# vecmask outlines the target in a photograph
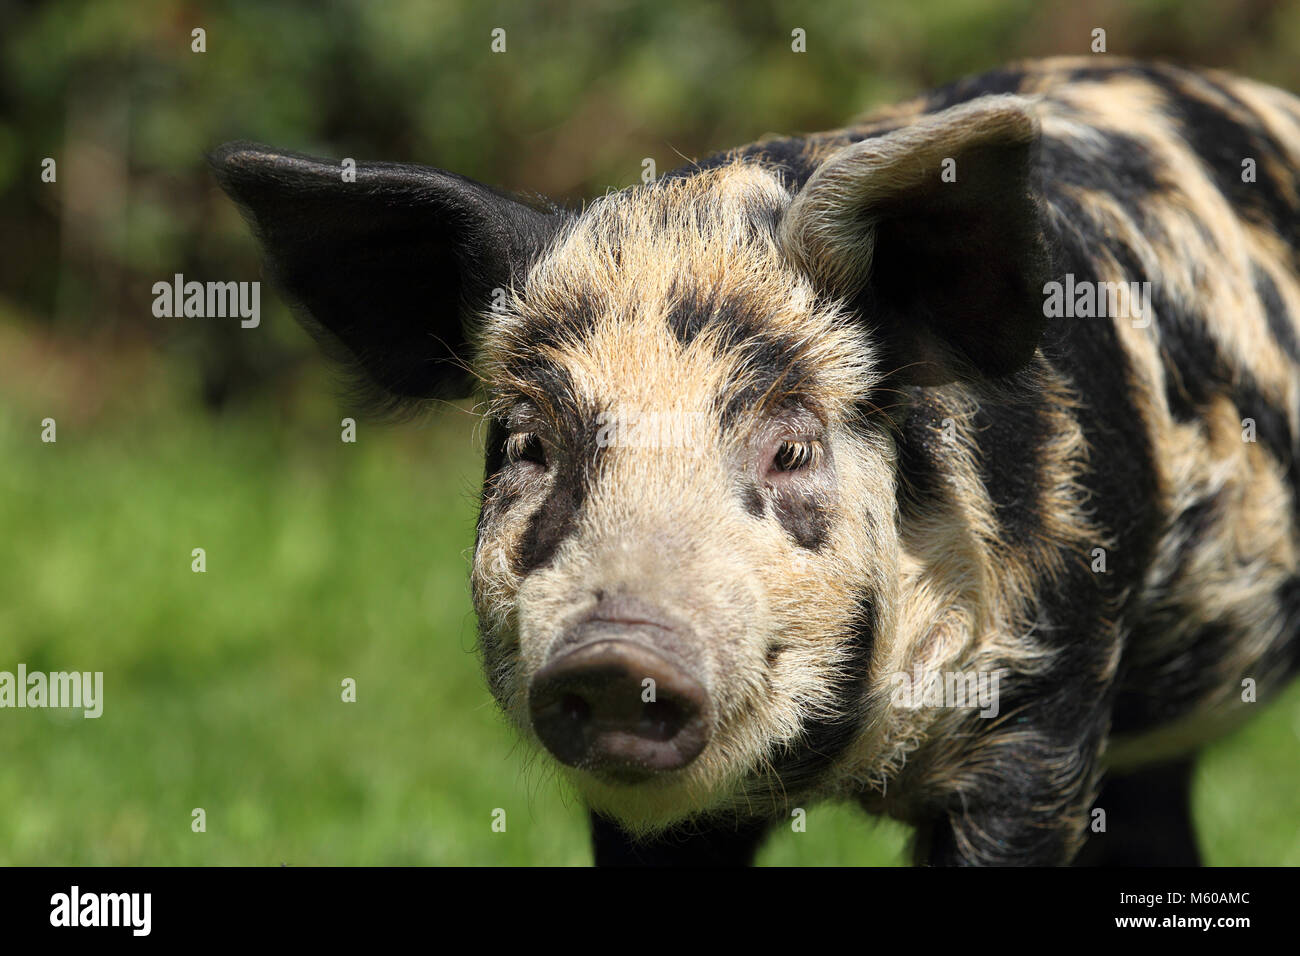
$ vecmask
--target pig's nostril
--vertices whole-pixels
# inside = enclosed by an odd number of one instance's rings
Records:
[[[565,694],[560,701],[560,709],[564,716],[574,723],[584,723],[590,718],[591,708],[585,700],[576,694]]]
[[[672,658],[640,642],[604,639],[583,644],[544,667],[534,678],[528,695],[533,726],[543,743],[561,762],[626,781],[641,779],[653,773],[684,768],[700,754],[710,737],[709,702],[705,689]],[[643,700],[645,679],[653,680],[655,700]]]
[[[639,728],[643,736],[655,740],[663,741],[671,739],[677,733],[681,723],[679,709],[668,701],[657,700],[646,703],[643,708]]]

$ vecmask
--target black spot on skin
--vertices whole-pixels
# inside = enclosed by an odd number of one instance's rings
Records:
[[[1219,491],[1200,499],[1189,506],[1174,520],[1172,533],[1181,538],[1175,563],[1180,567],[1185,564],[1224,514],[1223,493]]]
[[[786,648],[780,641],[775,641],[768,646],[765,657],[768,668],[775,667],[779,658]]]
[[[521,328],[511,334],[528,343],[532,349],[572,347],[583,341],[601,316],[607,311],[608,306],[604,297],[590,290],[575,293],[568,302],[563,312],[557,315],[550,314],[524,318]]]
[[[1300,347],[1297,342],[1295,325],[1275,284],[1267,272],[1257,263],[1252,263],[1252,271],[1255,287],[1271,332],[1282,349],[1293,361],[1300,362]]]
[[[824,546],[829,534],[829,517],[825,509],[806,496],[783,490],[775,495],[773,501],[774,512],[781,525],[799,547],[816,552]]]
[[[1044,474],[1041,462],[1045,445],[1052,437],[1046,410],[1039,399],[979,404],[973,417],[973,427],[976,434],[979,474],[994,505],[1002,542],[1017,548],[1023,548],[1041,536],[1045,518],[1041,503],[1045,485],[1053,476]]]
[[[942,463],[943,459],[942,430],[943,410],[920,389],[911,389],[912,401],[900,417],[901,421],[895,439],[897,451],[896,471],[897,475],[896,494],[901,516],[906,521],[916,520],[943,506]]]
[[[1189,422],[1198,419],[1200,407],[1209,394],[1207,383],[1195,380],[1202,375],[1209,373],[1215,381],[1222,382],[1227,374],[1217,349],[1207,336],[1187,336],[1166,334],[1173,329],[1162,326],[1160,357],[1165,373],[1166,400],[1172,415],[1179,422]],[[1191,377],[1191,392],[1183,381]]]
[[[500,492],[498,485],[498,479],[506,463],[506,448],[509,431],[504,424],[493,418],[489,423],[485,446],[485,474],[481,500],[481,506],[476,529],[481,534],[486,516],[491,512],[501,512],[509,509],[516,499],[516,495]]]
[[[790,396],[811,387],[814,380],[811,368],[804,362],[797,342],[768,329],[746,330],[737,327],[729,327],[722,346],[734,350],[744,369],[743,385],[735,391],[724,407],[721,417],[721,426],[724,431],[732,429],[745,413],[763,404],[785,400]]]
[[[713,331],[718,347],[725,353],[737,353],[758,343],[768,342],[776,333],[768,327],[755,309],[731,311],[728,322],[718,324]]]
[[[788,188],[799,188],[806,182],[815,168],[809,161],[807,154],[808,141],[800,138],[778,138],[767,141],[717,153],[665,173],[659,181],[664,181],[691,177],[701,172],[722,167],[740,161],[767,168],[781,176]]]
[[[777,750],[770,758],[771,767],[787,791],[810,784],[836,760],[859,734],[867,717],[866,683],[873,652],[876,616],[874,603],[869,596],[860,601],[855,620],[846,636],[848,655],[841,672],[832,682],[832,710],[840,716],[807,721],[799,742]]]
[[[1167,190],[1169,186],[1168,178],[1144,143],[1139,139],[1116,132],[1092,130],[1093,135],[1105,142],[1104,162],[1082,155],[1077,145],[1069,140],[1046,136],[1041,138],[1040,155],[1046,175],[1057,185],[1099,190],[1109,195],[1140,198]]]
[[[1300,512],[1300,452],[1292,438],[1288,419],[1285,413],[1265,399],[1251,377],[1242,375],[1234,387],[1237,395],[1234,401],[1242,418],[1254,419],[1256,430],[1256,440],[1284,467],[1287,483],[1292,491],[1293,512]]]
[[[492,419],[489,423],[485,446],[485,481],[491,481],[500,471],[506,462],[506,447],[509,431],[503,423],[496,419]]]
[[[1152,280],[1142,265],[1136,252],[1128,244],[1113,240],[1106,248],[1121,270],[1117,280],[1129,283],[1151,281],[1153,306],[1158,304],[1167,310],[1172,307],[1158,275]],[[1167,241],[1167,237],[1159,223],[1144,223],[1145,234],[1151,242]],[[1209,246],[1213,247],[1215,243],[1211,241]]]
[[[506,378],[527,391],[530,398],[540,407],[544,414],[549,414],[555,419],[554,424],[563,431],[577,433],[585,425],[577,411],[571,377],[567,369],[558,362],[535,351],[516,354],[505,361],[503,370]]]
[[[963,78],[939,88],[927,95],[926,112],[931,113],[938,112],[959,104],[987,95],[1020,93],[1026,75],[1025,71],[1012,68],[1005,68],[991,71],[975,76]]]
[[[561,542],[572,533],[578,510],[585,501],[585,485],[579,476],[565,475],[558,478],[554,489],[542,505],[532,516],[515,558],[515,571],[521,575],[526,575],[547,565],[553,557]]]
[[[1108,599],[1117,598],[1130,581],[1137,580],[1149,565],[1161,519],[1148,504],[1157,499],[1157,481],[1151,439],[1136,403],[1136,379],[1113,320],[1061,319],[1050,322],[1041,352],[1055,371],[1069,382],[1080,404],[1077,416],[1090,452],[1078,480],[1090,493],[1090,509],[1100,533],[1113,541],[1113,551],[1107,555],[1111,574],[1095,576]],[[1062,213],[1058,220],[1069,225],[1056,235],[1058,273],[1074,272],[1077,282],[1099,282],[1098,270],[1090,250],[1106,244],[1103,230],[1073,201],[1055,192],[1049,199]],[[1126,277],[1135,282],[1145,278],[1140,273]],[[1085,588],[1086,601],[1096,592]]]
[[[572,534],[577,522],[577,518],[603,459],[603,450],[596,441],[600,428],[595,410],[584,410],[562,405],[559,409],[565,451],[549,464],[553,472],[552,484],[546,498],[529,519],[515,556],[516,573],[524,576],[549,564],[561,544]]]
[[[744,412],[770,397],[780,398],[808,383],[811,374],[801,359],[801,351],[797,342],[769,328],[764,322],[755,304],[740,298],[720,295],[714,290],[704,291],[677,287],[672,292],[674,303],[667,316],[668,325],[682,346],[690,346],[707,328],[720,350],[741,368],[743,377],[724,407],[720,422],[724,431],[734,426]]]
[[[1079,151],[1072,140],[1043,136],[1040,141],[1043,181],[1052,201],[1096,248],[1110,253],[1123,268],[1123,279],[1140,282],[1145,277],[1136,256],[1132,251],[1096,226],[1077,194],[1090,192],[1124,198],[1126,210],[1149,242],[1168,242],[1164,225],[1157,213],[1155,202],[1173,187],[1140,140],[1113,133],[1101,133],[1116,141],[1117,158],[1113,167],[1109,155],[1103,163]],[[1211,249],[1218,246],[1215,237],[1198,223],[1203,238]],[[1060,280],[1070,268],[1057,268],[1055,278]],[[1066,192],[1060,186],[1070,186],[1074,192]]]
[[[690,177],[703,171],[729,165],[738,161],[765,169],[777,175],[787,191],[793,193],[803,188],[821,163],[811,158],[816,154],[822,161],[836,148],[895,132],[900,126],[883,123],[869,128],[845,129],[813,134],[806,138],[779,137],[718,153],[666,173],[661,177],[661,181]],[[780,211],[773,208],[771,221],[774,226]]]
[[[743,495],[746,511],[751,515],[757,518],[761,518],[765,516],[766,512],[766,500],[757,486],[750,486],[744,490]]]
[[[896,124],[883,124],[881,125],[872,125],[868,128],[844,130],[842,137],[818,137],[823,141],[842,138],[845,145],[864,141],[893,133],[903,126]]]
[[[748,162],[754,162],[781,173],[788,186],[801,186],[807,179],[812,169],[807,159],[808,141],[800,138],[775,138],[764,142],[750,145],[739,151],[739,157]]]
[[[674,303],[667,313],[667,322],[678,341],[684,346],[689,346],[706,327],[716,324],[728,329],[745,330],[752,334],[757,331],[753,306],[742,299],[733,296],[721,295],[715,290],[702,291],[695,288],[686,288],[676,283],[668,296]]]

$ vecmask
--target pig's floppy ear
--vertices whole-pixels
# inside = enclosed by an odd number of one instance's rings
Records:
[[[490,306],[492,290],[516,282],[556,230],[557,215],[451,173],[422,166],[385,163],[356,163],[354,181],[345,181],[343,165],[245,143],[229,143],[208,157],[221,186],[240,206],[262,243],[269,275],[292,301],[301,322],[335,355],[357,368],[378,393],[379,404],[392,408],[420,399],[461,397],[469,392],[472,383],[465,367],[476,314]]]
[[[1049,278],[1050,260],[1034,180],[1039,127],[1028,100],[1013,96],[988,96],[929,115],[902,129],[844,147],[830,156],[795,197],[781,227],[786,252],[828,293],[848,299],[877,333],[883,352],[882,367],[902,383],[929,385],[955,380],[1005,376],[1024,366],[1033,355],[1044,328],[1043,285]]]

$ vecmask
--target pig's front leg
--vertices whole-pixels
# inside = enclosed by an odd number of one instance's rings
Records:
[[[1028,734],[1021,741],[1011,742],[973,754],[971,764],[946,770],[943,775],[962,786],[935,803],[931,816],[918,826],[912,852],[917,866],[1065,866],[1072,862],[1087,836],[1097,775],[1095,749],[1075,746],[1050,747]]]
[[[747,866],[751,864],[769,824],[765,821],[706,821],[678,826],[652,838],[635,840],[614,821],[593,812],[590,816],[593,840],[595,864],[600,866]]]

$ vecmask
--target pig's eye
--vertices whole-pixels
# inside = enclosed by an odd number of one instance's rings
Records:
[[[772,470],[780,472],[790,472],[802,470],[813,466],[819,462],[822,452],[820,444],[814,441],[782,441],[779,446],[773,459]]]
[[[532,432],[517,432],[512,434],[507,438],[506,451],[508,460],[513,463],[527,462],[546,467],[545,447],[537,434]]]

